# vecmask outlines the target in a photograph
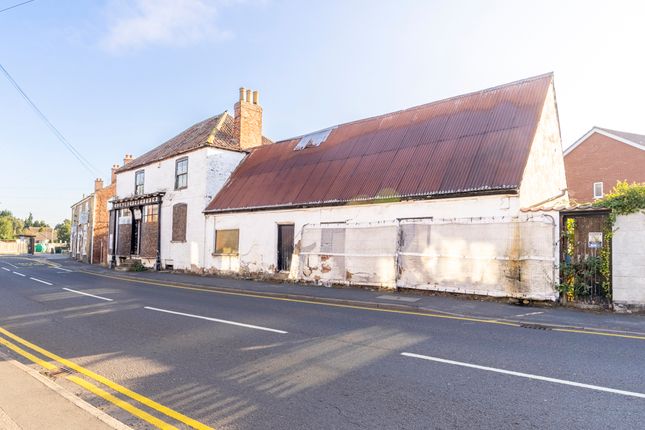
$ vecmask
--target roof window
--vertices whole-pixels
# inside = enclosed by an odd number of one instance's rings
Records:
[[[302,150],[311,147],[317,147],[321,145],[327,139],[331,132],[335,127],[329,128],[312,133],[302,136],[298,144],[294,147],[294,151]]]

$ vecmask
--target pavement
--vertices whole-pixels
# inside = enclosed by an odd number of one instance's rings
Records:
[[[49,261],[0,257],[0,342],[31,352],[31,357],[0,345],[0,349],[34,370],[54,365],[69,372],[56,383],[107,414],[134,429],[159,427],[236,429],[365,428],[472,428],[517,429],[566,427],[570,429],[641,428],[645,418],[645,321],[642,315],[619,315],[558,308],[520,307],[501,303],[412,294],[396,294],[349,288],[331,288],[162,273],[119,273],[62,259]]]
[[[0,352],[0,380],[2,384],[0,391],[0,429],[13,430],[45,429],[58,430],[68,429],[127,430],[128,428],[103,412],[65,391],[53,381],[5,355]]]

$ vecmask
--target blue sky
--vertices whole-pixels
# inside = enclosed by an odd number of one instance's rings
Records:
[[[38,0],[0,14],[0,62],[62,133],[94,165],[107,183],[111,164],[120,163],[125,152],[140,155],[202,119],[232,108],[240,85],[259,90],[264,108],[264,134],[276,140],[356,119],[396,110],[554,70],[564,147],[595,125],[645,134],[642,104],[645,94],[642,75],[645,7],[639,1],[426,1],[130,0],[85,1],[61,0]],[[24,217],[30,212],[54,225],[70,214],[69,206],[92,190],[94,175],[83,168],[42,123],[4,77],[0,75],[0,206]],[[21,0],[0,0],[0,9],[17,3]]]

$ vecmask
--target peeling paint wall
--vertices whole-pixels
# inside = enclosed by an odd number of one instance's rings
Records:
[[[521,207],[526,208],[540,204],[550,199],[556,198],[548,203],[568,205],[568,194],[560,195],[567,188],[563,154],[554,88],[552,84],[548,92],[528,158],[520,188],[520,199]]]
[[[370,285],[387,288],[402,287],[487,295],[552,300],[556,298],[554,275],[557,271],[557,255],[554,218],[538,213],[519,213],[519,197],[484,196],[478,197],[274,211],[261,211],[207,216],[207,235],[213,239],[215,229],[239,229],[239,256],[206,256],[206,269],[212,271],[235,272],[262,276],[275,274],[277,258],[277,224],[294,222],[296,232],[293,262],[288,278],[313,282]],[[208,249],[212,252],[215,240],[209,239]]]
[[[645,306],[645,248],[643,244],[645,240],[645,213],[635,213],[634,214],[618,216],[615,225],[612,243],[613,299],[614,303]]]

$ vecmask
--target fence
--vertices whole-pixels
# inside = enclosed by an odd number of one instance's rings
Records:
[[[299,258],[298,275],[300,279],[333,283],[370,285],[389,288],[400,287],[464,293],[552,300],[556,298],[555,288],[556,248],[555,223],[551,217],[540,215],[521,218],[495,218],[445,220],[433,219],[405,219],[395,221],[353,224],[348,223],[308,225],[303,228]]]

